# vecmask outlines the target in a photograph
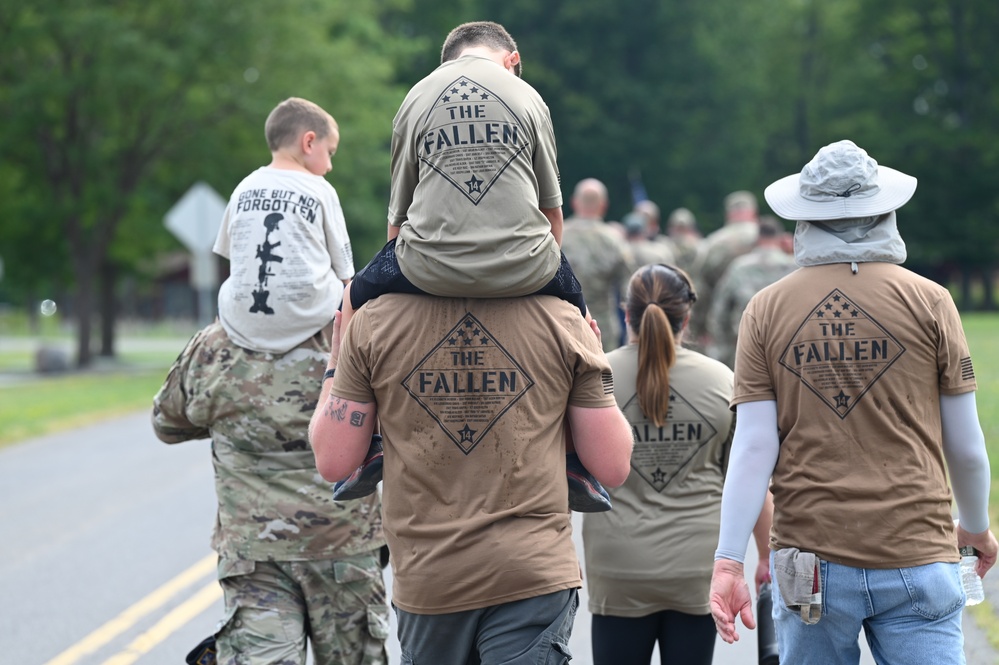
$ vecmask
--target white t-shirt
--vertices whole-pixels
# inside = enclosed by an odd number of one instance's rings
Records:
[[[354,276],[352,249],[336,190],[323,177],[301,172],[264,166],[247,176],[232,193],[213,251],[230,260],[230,275],[219,290],[219,318],[230,338],[241,347],[263,352],[286,353],[330,322],[343,297],[344,281]]]

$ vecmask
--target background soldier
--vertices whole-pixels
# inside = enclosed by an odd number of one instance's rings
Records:
[[[708,350],[708,355],[724,363],[730,367],[734,367],[735,350],[739,326],[744,309],[753,295],[796,269],[793,257],[786,252],[783,245],[784,228],[774,217],[761,217],[759,224],[759,233],[756,245],[750,253],[734,259],[716,286],[707,321],[707,329],[711,341]]]
[[[678,208],[670,213],[667,222],[667,234],[673,244],[676,261],[676,266],[689,273],[693,270],[694,263],[703,237],[698,228],[694,214],[688,208]]]
[[[218,511],[211,545],[219,555],[218,578],[224,592],[225,613],[216,630],[219,664],[278,663],[305,665],[308,635],[317,665],[387,663],[384,641],[388,634],[388,610],[382,571],[383,536],[378,495],[343,503],[333,502],[331,485],[319,479],[307,435],[308,422],[316,403],[330,349],[322,330],[285,354],[255,353],[234,344],[217,321],[196,334],[176,361],[154,401],[152,423],[157,437],[168,444],[211,437]]]
[[[651,239],[647,235],[646,219],[639,213],[632,212],[625,216],[622,222],[625,228],[627,240],[635,262],[636,267],[652,264],[660,264],[675,265],[675,258],[670,248],[666,243]]]
[[[576,185],[571,202],[573,215],[564,222],[562,249],[582,287],[583,295],[592,318],[596,320],[602,333],[603,349],[608,351],[620,346],[622,330],[618,314],[619,294],[623,293],[634,270],[634,260],[626,241],[604,222],[608,199],[606,186],[598,180],[589,177]]]
[[[735,258],[749,252],[755,244],[758,233],[757,202],[755,195],[747,191],[736,191],[725,197],[725,225],[708,235],[700,245],[692,273],[699,298],[699,304],[692,313],[689,341],[703,349],[708,344],[706,322],[715,287],[729,265]]]

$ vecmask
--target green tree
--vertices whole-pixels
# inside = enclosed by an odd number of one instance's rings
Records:
[[[290,95],[308,97],[327,108],[340,122],[343,139],[332,176],[351,219],[359,220],[358,237],[374,234],[372,220],[383,230],[387,159],[382,148],[390,133],[393,66],[401,46],[385,39],[378,17],[394,3],[361,0],[352,3],[292,0],[279,7],[259,0],[190,0],[168,3],[39,0],[33,3],[2,3],[0,15],[0,144],[26,200],[42,203],[38,207],[0,208],[5,216],[15,213],[20,229],[30,229],[37,243],[23,246],[30,260],[65,257],[71,270],[77,328],[77,363],[82,366],[91,361],[91,326],[100,271],[118,263],[133,268],[140,258],[123,244],[111,253],[122,227],[131,226],[130,237],[145,233],[163,238],[162,213],[147,203],[172,201],[197,179],[205,179],[226,195],[242,175],[269,159],[262,138],[263,118],[279,100]],[[25,270],[25,280],[38,282],[40,270]]]
[[[764,55],[771,45],[764,36],[775,0],[753,3],[723,0],[707,3],[642,0],[617,4],[596,0],[555,0],[541,4],[525,0],[485,1],[485,14],[504,24],[518,41],[524,61],[524,77],[541,92],[551,110],[559,147],[559,161],[566,199],[575,183],[585,177],[597,177],[608,185],[611,197],[611,217],[620,217],[632,207],[629,172],[640,172],[649,197],[665,208],[684,206],[696,211],[709,229],[720,224],[722,196],[737,188],[756,189],[763,172],[769,114],[761,113],[763,87],[767,80]]]
[[[880,81],[890,98],[888,122],[893,122],[897,144],[890,156],[920,179],[920,186],[905,219],[915,219],[913,232],[914,260],[927,266],[949,262],[967,277],[972,271],[986,274],[984,307],[995,308],[991,276],[999,246],[995,225],[999,210],[999,195],[994,184],[999,162],[999,126],[994,122],[999,113],[999,75],[994,67],[999,50],[994,31],[999,22],[999,7],[992,3],[951,0],[920,0],[913,2],[889,2],[879,23],[869,27],[863,22],[872,12],[865,6],[856,29],[873,45],[881,71]],[[970,294],[966,292],[962,300],[970,306]]]

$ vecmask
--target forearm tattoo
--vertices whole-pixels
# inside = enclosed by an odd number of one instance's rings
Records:
[[[364,425],[367,415],[364,411],[355,410],[348,413],[348,402],[340,398],[333,398],[327,404],[325,412],[326,417],[341,422],[348,421],[351,426],[360,427]]]
[[[346,416],[347,410],[347,402],[339,398],[334,398],[327,402],[326,412],[325,415],[331,419],[343,422]]]

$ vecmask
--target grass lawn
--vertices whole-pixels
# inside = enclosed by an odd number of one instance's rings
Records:
[[[186,342],[188,332],[168,329],[131,331],[119,346],[121,350],[111,366],[98,362],[101,371],[73,372],[40,376],[33,373],[35,351],[42,342],[68,351],[74,347],[71,335],[43,318],[43,323],[52,328],[32,331],[19,321],[0,317],[0,331],[5,335],[0,350],[0,374],[9,376],[11,380],[0,384],[0,447],[45,434],[72,429],[93,422],[145,409],[151,409],[152,399],[165,378],[169,367]]]
[[[996,519],[999,506],[999,426],[999,342],[999,314],[970,314],[962,317],[972,354],[978,385],[976,397],[979,416],[984,432],[990,459],[993,480],[991,505],[993,522],[998,523]]]
[[[82,426],[90,423],[144,409],[151,409],[152,399],[168,373],[165,366],[162,370],[109,374],[64,375],[12,386],[0,388],[0,447],[29,438]]]
[[[979,416],[984,432],[991,463],[992,479],[990,505],[992,528],[994,532],[999,524],[999,457],[999,345],[996,341],[999,337],[999,314],[967,314],[962,317],[972,354],[978,384],[977,401]],[[993,647],[999,649],[999,620],[996,615],[995,606],[999,599],[986,597],[986,601],[969,609],[976,622],[984,631]],[[989,576],[999,574],[999,569],[994,568]]]

